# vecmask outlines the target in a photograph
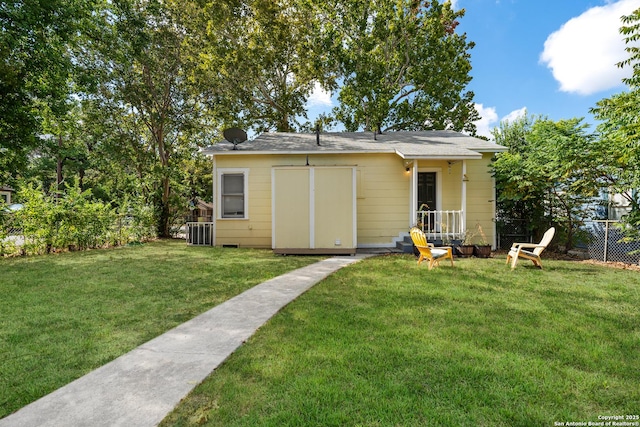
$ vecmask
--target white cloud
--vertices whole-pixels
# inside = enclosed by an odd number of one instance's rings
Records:
[[[593,7],[582,14],[568,21],[558,30],[550,35],[545,42],[540,61],[550,68],[554,77],[560,84],[560,91],[589,95],[621,85],[621,79],[632,74],[629,68],[620,69],[615,64],[627,58],[624,41],[619,29],[621,25],[620,17],[631,13],[640,6],[640,0],[621,0],[601,7]]]
[[[324,90],[318,82],[315,82],[313,91],[309,96],[307,100],[307,107],[321,106],[326,107],[332,106],[331,93]]]
[[[491,129],[497,124],[498,120],[498,116],[495,107],[485,107],[481,104],[476,103],[475,107],[477,111],[481,117],[481,119],[475,122],[477,130],[477,134],[483,136],[490,138],[492,137],[491,133]]]
[[[481,120],[475,122],[478,135],[485,136],[492,140],[494,139],[491,131],[502,122],[511,122],[526,115],[527,111],[526,107],[515,110],[498,120],[498,116],[495,107],[485,107],[481,104],[476,103],[475,107],[481,117]]]
[[[527,114],[527,110],[525,106],[520,109],[518,109],[511,112],[502,118],[500,122],[512,122],[518,119],[523,117]]]

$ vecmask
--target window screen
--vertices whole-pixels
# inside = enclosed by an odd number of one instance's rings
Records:
[[[240,173],[235,173],[231,174],[222,174],[222,218],[243,218],[245,214],[244,209],[244,174]]]

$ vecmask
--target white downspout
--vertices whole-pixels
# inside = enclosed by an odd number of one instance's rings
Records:
[[[461,192],[461,202],[462,218],[461,231],[464,233],[466,229],[467,217],[467,181],[468,179],[466,175],[467,171],[467,165],[466,160],[462,160],[462,172],[461,179],[462,183]]]
[[[497,224],[496,217],[496,211],[497,195],[495,178],[493,175],[491,179],[492,181],[493,194],[492,209],[493,232],[493,238],[492,251],[498,248]]]

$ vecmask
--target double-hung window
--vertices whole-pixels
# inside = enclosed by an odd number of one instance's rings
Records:
[[[218,176],[218,188],[220,212],[221,218],[238,218],[242,219],[247,218],[247,182],[248,174],[246,170],[228,170],[220,169]]]

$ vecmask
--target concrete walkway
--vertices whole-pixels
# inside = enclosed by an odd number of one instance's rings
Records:
[[[109,363],[0,420],[0,427],[39,427],[122,426],[130,427],[155,426],[197,385],[201,382],[260,327],[283,307],[324,278],[341,268],[369,256],[357,255],[350,257],[333,257],[275,278],[256,286],[154,339]]]

